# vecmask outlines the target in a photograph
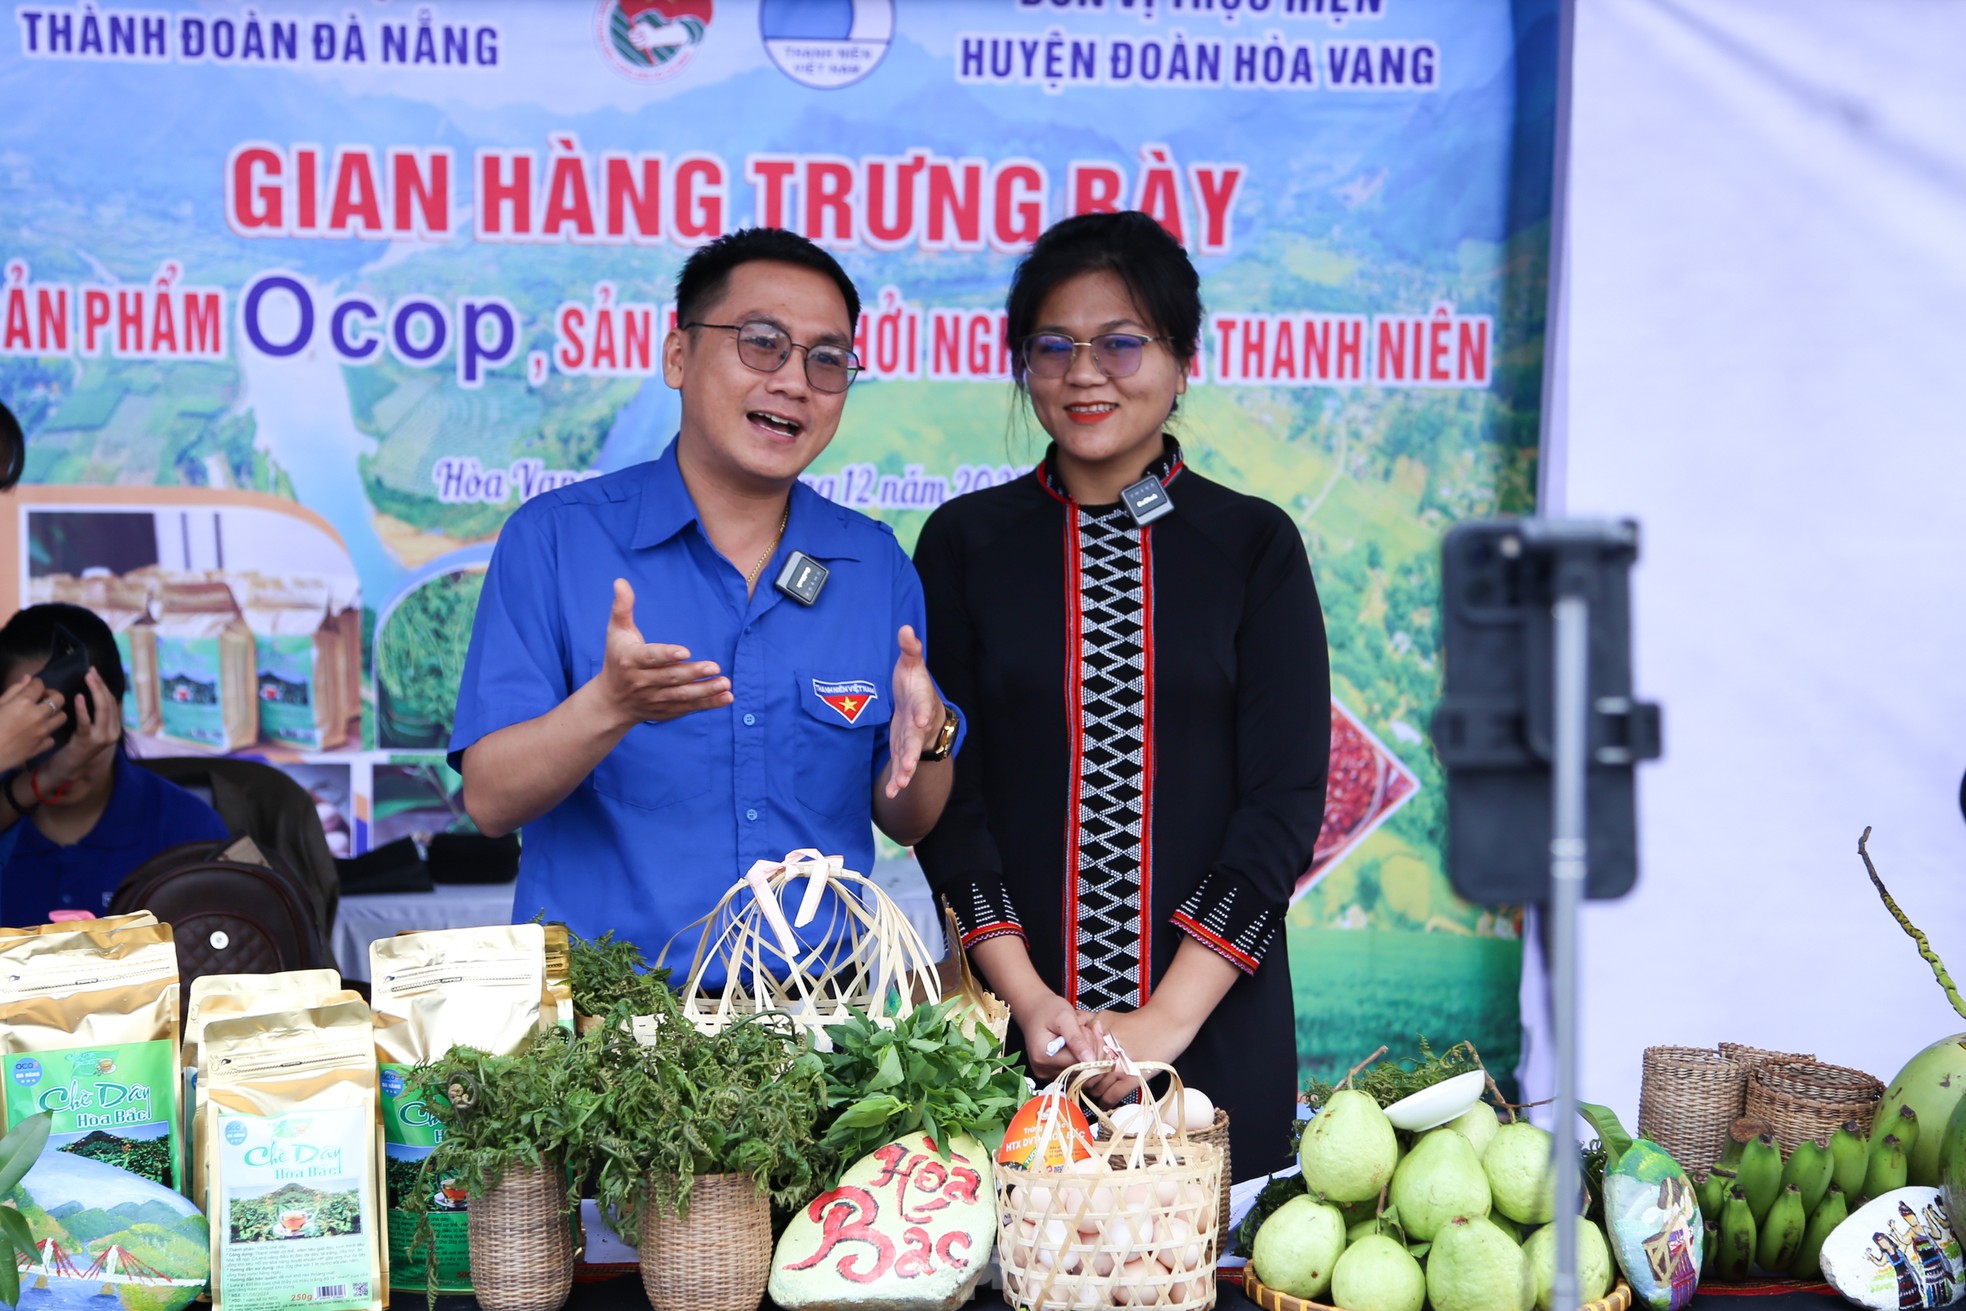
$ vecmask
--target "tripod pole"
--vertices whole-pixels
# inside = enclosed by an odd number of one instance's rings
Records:
[[[1551,983],[1556,1075],[1555,1125],[1553,1135],[1556,1237],[1552,1305],[1555,1311],[1573,1311],[1577,1306],[1577,1225],[1574,1217],[1580,1169],[1574,1131],[1577,1114],[1577,940],[1579,911],[1587,868],[1586,785],[1589,705],[1589,604],[1579,580],[1560,569],[1558,597],[1554,603],[1553,792],[1550,917]]]

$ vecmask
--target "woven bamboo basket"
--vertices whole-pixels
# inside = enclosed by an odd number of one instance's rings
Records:
[[[824,1027],[848,1021],[854,1009],[875,1017],[900,1017],[941,995],[941,984],[930,952],[905,914],[877,884],[843,867],[842,859],[805,848],[788,854],[781,863],[759,861],[700,922],[702,934],[680,995],[681,1012],[700,1030],[711,1034],[760,1011],[782,1011],[825,1048]],[[721,965],[726,980],[720,990],[703,986],[711,965]],[[796,912],[783,903],[792,884],[804,882]]]
[[[483,1311],[557,1311],[568,1299],[573,1279],[574,1251],[565,1174],[557,1161],[549,1160],[535,1166],[507,1168],[499,1183],[484,1195],[471,1198],[467,1212],[473,1294]]]
[[[1749,1068],[1711,1049],[1654,1046],[1643,1052],[1638,1134],[1659,1144],[1689,1171],[1700,1178],[1727,1146],[1729,1127],[1741,1114]]]
[[[1089,1083],[1117,1068],[1109,1061],[1073,1065],[1062,1075],[1066,1092],[1049,1102],[1034,1143],[1034,1161],[1053,1153],[1066,1163],[1060,1170],[1000,1164],[995,1174],[999,1215],[998,1255],[1005,1301],[1026,1311],[1064,1311],[1122,1305],[1181,1311],[1202,1311],[1216,1302],[1215,1264],[1223,1235],[1217,1206],[1222,1153],[1156,1116],[1146,1132],[1118,1135],[1112,1118],[1085,1093]],[[1183,1086],[1169,1065],[1139,1063],[1143,1105],[1154,1104],[1145,1081],[1166,1073],[1177,1091]],[[1067,1106],[1081,1106],[1101,1123],[1101,1138],[1095,1142],[1077,1128]]]
[[[1219,1201],[1217,1220],[1217,1232],[1225,1236],[1221,1241],[1227,1242],[1231,1204],[1230,1195],[1233,1183],[1231,1144],[1228,1112],[1217,1106],[1212,1124],[1206,1129],[1190,1132],[1189,1137],[1191,1141],[1216,1147],[1221,1157],[1218,1189]]]
[[[1783,1052],[1723,1041],[1717,1045],[1719,1053],[1746,1066],[1750,1072],[1771,1061],[1794,1062],[1817,1062],[1815,1054]]]
[[[1863,1071],[1816,1062],[1771,1061],[1758,1068],[1750,1078],[1746,1099],[1746,1115],[1768,1122],[1785,1152],[1792,1151],[1804,1138],[1826,1140],[1842,1122],[1855,1119],[1867,1127],[1884,1092],[1884,1083]]]
[[[652,1201],[643,1208],[639,1256],[642,1285],[654,1311],[756,1311],[766,1292],[773,1248],[770,1203],[749,1175],[737,1174],[694,1176],[687,1218],[662,1215]]]

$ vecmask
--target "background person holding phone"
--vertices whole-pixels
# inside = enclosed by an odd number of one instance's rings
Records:
[[[0,859],[0,925],[25,926],[47,922],[51,910],[66,909],[102,914],[123,879],[146,860],[174,845],[229,836],[216,811],[191,793],[135,765],[123,743],[121,703],[127,680],[110,628],[93,612],[75,605],[52,603],[22,609],[0,631],[0,728],[18,717],[28,733],[39,732],[37,750],[0,780]],[[65,725],[66,709],[38,677],[57,654],[60,633],[68,634],[88,660],[81,689],[73,699],[73,735],[43,757]],[[13,742],[0,743],[0,760],[12,759]],[[40,706],[41,714],[19,708],[23,700]]]

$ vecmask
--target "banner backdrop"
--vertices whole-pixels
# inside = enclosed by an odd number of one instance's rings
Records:
[[[1515,1062],[1519,917],[1457,902],[1441,869],[1442,777],[1424,735],[1437,695],[1437,539],[1456,518],[1531,508],[1535,476],[1556,51],[1555,0],[627,0],[419,4],[19,4],[1,74],[7,190],[0,198],[0,389],[29,432],[28,473],[0,577],[26,601],[76,599],[111,620],[134,678],[125,721],[142,752],[244,751],[290,766],[314,788],[339,848],[463,820],[441,759],[482,574],[503,519],[527,496],[655,456],[675,431],[678,401],[658,377],[673,277],[689,249],[740,224],[786,225],[837,251],[868,302],[857,347],[867,367],[836,439],[807,476],[821,493],[891,522],[907,544],[937,502],[1027,472],[1043,445],[1010,389],[1000,306],[1015,259],[1052,220],[1088,210],[1145,209],[1185,243],[1205,275],[1206,340],[1176,426],[1196,469],[1286,506],[1304,530],[1329,624],[1335,713],[1330,800],[1318,853],[1289,922],[1303,1064],[1329,1073],[1386,1042],[1475,1040],[1497,1070]]]

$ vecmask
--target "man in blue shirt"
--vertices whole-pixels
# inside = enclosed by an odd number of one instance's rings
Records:
[[[941,700],[923,662],[924,603],[914,568],[887,527],[821,498],[797,479],[834,437],[858,362],[851,350],[859,297],[837,262],[804,238],[775,229],[743,229],[702,248],[686,262],[675,291],[679,328],[664,341],[664,379],[681,392],[680,434],[659,459],[532,498],[505,524],[481,595],[450,747],[468,813],[490,835],[526,828],[515,915],[543,910],[589,938],[611,929],[655,956],[674,934],[707,912],[754,861],[813,846],[865,872],[874,858],[870,821],[903,845],[915,843],[937,820],[948,795],[960,719]],[[794,551],[829,571],[810,604],[773,585]]]

